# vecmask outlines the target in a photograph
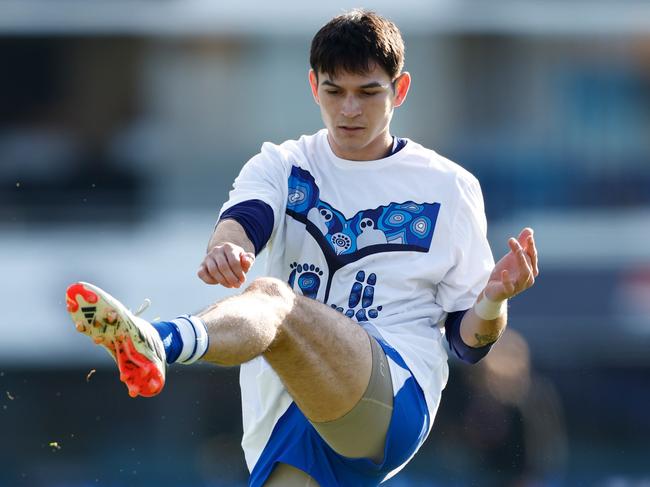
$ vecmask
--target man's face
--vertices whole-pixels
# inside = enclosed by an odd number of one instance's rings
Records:
[[[394,108],[400,105],[406,96],[410,82],[409,73],[404,73],[395,80],[391,79],[382,67],[374,65],[368,73],[362,74],[341,72],[335,77],[320,71],[317,78],[314,72],[310,70],[310,82],[315,100],[320,106],[322,118],[327,129],[330,146],[336,155],[344,159],[353,160],[370,160],[379,159],[385,156],[392,142],[389,127]]]

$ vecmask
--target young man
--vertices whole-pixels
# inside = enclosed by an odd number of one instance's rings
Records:
[[[401,469],[420,447],[430,430],[448,374],[447,357],[442,341],[442,325],[453,353],[472,363],[484,356],[506,327],[506,300],[531,286],[538,272],[533,233],[527,228],[509,242],[510,252],[495,265],[486,238],[486,224],[479,182],[467,171],[413,141],[390,136],[389,126],[393,112],[406,98],[411,81],[409,73],[402,72],[404,45],[395,24],[371,12],[353,11],[332,19],[312,40],[309,81],[326,128],[316,134],[278,145],[268,143],[244,166],[222,211],[197,275],[205,282],[239,289],[259,252],[268,247],[267,276],[251,283],[241,294],[217,303],[198,314],[152,324],[132,315],[123,305],[96,286],[76,282],[67,291],[68,308],[79,330],[109,349],[132,396],[158,394],[164,385],[165,363],[192,363],[200,358],[219,365],[240,365],[244,432],[242,443],[254,486],[375,486]]]

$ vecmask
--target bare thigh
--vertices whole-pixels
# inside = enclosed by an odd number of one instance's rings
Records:
[[[343,456],[351,458],[369,458],[379,464],[383,458],[387,433],[391,421],[393,406],[393,394],[392,381],[386,355],[375,340],[371,338],[372,350],[372,370],[369,384],[363,396],[350,412],[339,419],[323,423],[311,422],[317,432],[332,449]],[[278,463],[265,483],[265,487],[318,487],[317,481],[301,470],[288,464]]]
[[[368,386],[372,365],[372,354],[368,335],[359,324],[323,303],[298,295],[284,282],[273,278],[258,278],[241,294],[217,303],[198,315],[206,324],[211,343],[204,359],[220,365],[237,365],[262,355],[275,371],[303,414],[311,421],[324,422],[338,419],[350,411],[359,401]]]
[[[278,375],[303,414],[312,422],[325,422],[337,419],[349,412],[359,401],[367,388],[372,370],[372,353],[368,334],[359,324],[320,302],[301,296],[296,296],[293,308],[281,327],[278,339],[263,355]]]

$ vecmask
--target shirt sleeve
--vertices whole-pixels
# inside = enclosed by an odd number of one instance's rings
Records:
[[[248,237],[254,245],[256,256],[261,252],[270,238],[274,225],[274,220],[273,211],[269,205],[260,200],[256,199],[238,203],[225,210],[221,215],[219,221],[227,219],[232,219],[238,222],[244,229]]]
[[[459,195],[456,208],[451,219],[450,232],[450,252],[452,265],[438,285],[436,300],[447,313],[468,309],[472,307],[477,297],[483,289],[494,266],[494,260],[487,239],[487,225],[482,194],[478,181],[472,176],[471,178],[457,178],[456,182]]]
[[[460,328],[463,318],[468,310],[464,310],[449,313],[444,323],[445,334],[450,350],[461,360],[468,363],[475,364],[488,354],[493,344],[493,342],[477,348],[471,347],[464,343],[460,334]]]
[[[271,239],[281,221],[286,207],[288,172],[279,147],[270,143],[265,143],[262,147],[261,152],[250,159],[243,167],[234,182],[227,201],[223,205],[219,213],[219,221],[226,213],[239,212],[243,208],[241,204],[255,200],[268,206],[270,210],[265,212],[267,219],[272,221]],[[236,205],[238,208],[228,212]],[[256,215],[248,215],[252,218],[256,218]]]

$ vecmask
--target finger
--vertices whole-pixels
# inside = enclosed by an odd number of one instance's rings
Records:
[[[217,276],[213,276],[210,271],[208,267],[205,263],[202,263],[199,272],[199,276],[207,283],[213,285],[217,285],[222,284],[220,280]]]
[[[241,284],[234,271],[231,269],[226,256],[222,253],[218,253],[214,258],[218,267],[218,269],[221,273],[230,287],[239,287]]]
[[[533,271],[534,277],[537,277],[539,274],[537,249],[536,248],[533,235],[529,235],[527,243],[526,250],[531,260],[531,266]]]
[[[507,269],[504,269],[501,274],[501,278],[502,284],[507,295],[511,297],[515,294],[516,288],[514,282],[513,282]]]
[[[222,273],[219,268],[219,266],[214,257],[210,256],[205,258],[204,262],[210,275],[214,278],[217,282],[225,287],[231,287],[228,281]]]
[[[534,284],[535,280],[534,274],[530,260],[529,256],[524,252],[522,251],[524,258],[523,260],[519,262],[521,269],[517,279],[516,278],[517,283],[520,287],[519,292],[520,292],[530,287]]]
[[[246,278],[241,264],[240,254],[233,252],[226,252],[225,255],[228,265],[230,269],[240,284],[244,282]]]
[[[518,275],[517,282],[522,284],[522,286],[528,286],[532,279],[534,283],[534,278],[532,269],[529,260],[530,258],[518,241],[514,239],[511,240],[514,240],[512,247],[516,255],[517,261],[520,271]]]
[[[534,232],[532,228],[528,227],[523,229],[518,238],[518,241],[526,253],[531,262],[530,266],[534,277],[536,277],[539,273],[537,265],[537,253],[534,242]]]
[[[521,247],[518,242],[516,238],[511,237],[508,241],[508,245],[511,251],[515,254],[517,254],[519,248]]]
[[[219,284],[217,280],[216,280],[212,277],[204,264],[203,265],[202,263],[197,272],[198,277],[206,283],[209,284],[214,285]]]
[[[520,233],[517,239],[521,246],[525,248],[527,244],[528,240],[528,238],[534,234],[534,232],[532,228],[528,227],[525,227]]]
[[[244,271],[244,272],[248,272],[252,266],[255,260],[255,255],[249,252],[245,253],[242,253],[240,256],[241,264]]]

